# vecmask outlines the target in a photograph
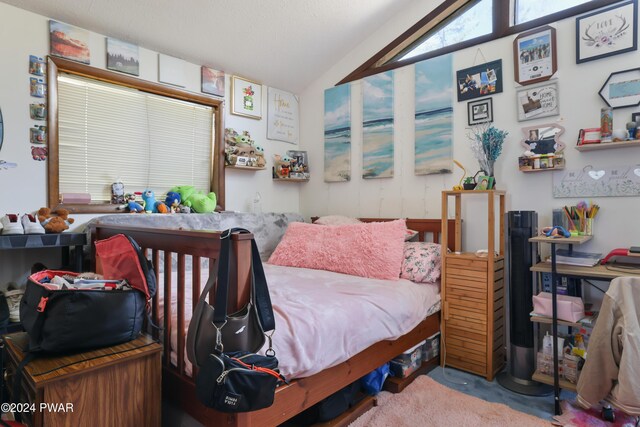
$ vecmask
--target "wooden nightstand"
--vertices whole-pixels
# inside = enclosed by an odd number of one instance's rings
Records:
[[[22,421],[33,427],[47,426],[159,426],[161,414],[161,346],[148,336],[141,336],[127,343],[92,351],[64,356],[40,356],[26,365],[22,378],[22,391],[19,401],[11,395],[11,402],[27,402],[35,405],[35,412],[22,412]],[[27,333],[17,333],[4,336],[6,355],[5,364],[8,391],[12,393],[13,379],[17,364],[23,359],[28,340]],[[41,404],[57,405],[58,412],[41,408]],[[60,411],[62,406],[67,411]]]

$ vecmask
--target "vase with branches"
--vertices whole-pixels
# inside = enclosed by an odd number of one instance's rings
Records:
[[[497,129],[489,122],[484,122],[470,127],[467,135],[471,143],[471,147],[474,154],[479,163],[481,169],[489,176],[494,176],[494,163],[501,153],[503,144],[508,132]]]

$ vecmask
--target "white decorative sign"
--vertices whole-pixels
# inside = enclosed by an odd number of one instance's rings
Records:
[[[297,144],[299,137],[299,101],[296,95],[285,91],[269,87],[268,90],[267,127],[267,138]]]
[[[573,170],[555,171],[553,175],[553,196],[557,198],[587,197],[630,196],[640,196],[640,168],[637,164],[633,166],[624,166],[605,168],[594,168],[591,166],[587,166],[581,170]]]

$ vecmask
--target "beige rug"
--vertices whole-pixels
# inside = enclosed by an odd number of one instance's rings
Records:
[[[551,426],[550,422],[538,418],[512,409],[502,404],[488,402],[478,398],[464,394],[446,387],[426,376],[421,375],[402,392],[398,394],[383,392],[378,395],[378,405],[361,416],[352,423],[349,427],[390,427],[409,426],[413,427],[442,426],[470,427],[489,426],[503,427],[508,426],[528,427]]]

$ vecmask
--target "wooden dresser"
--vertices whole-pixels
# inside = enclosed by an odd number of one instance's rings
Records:
[[[442,242],[447,242],[448,236],[447,222],[449,197],[455,197],[455,246],[449,254],[443,247],[442,268],[442,296],[443,344],[441,348],[441,363],[466,371],[484,376],[489,382],[503,368],[505,356],[504,279],[504,228],[505,192],[496,190],[472,191],[444,191],[442,195]],[[463,252],[461,248],[462,197],[485,197],[487,201],[487,213],[488,253],[480,256],[473,252]],[[495,198],[499,196],[499,230],[495,228]],[[498,249],[495,245],[495,236],[497,230],[500,241]]]
[[[20,401],[33,410],[22,411],[22,421],[33,427],[70,426],[161,426],[161,346],[146,335],[130,342],[97,350],[60,357],[40,356],[26,365],[22,377]],[[14,374],[18,363],[23,359],[28,337],[26,333],[4,335],[5,347],[5,365],[8,391],[12,394]],[[16,399],[11,395],[11,402],[16,403]],[[40,405],[49,404],[47,408]]]

